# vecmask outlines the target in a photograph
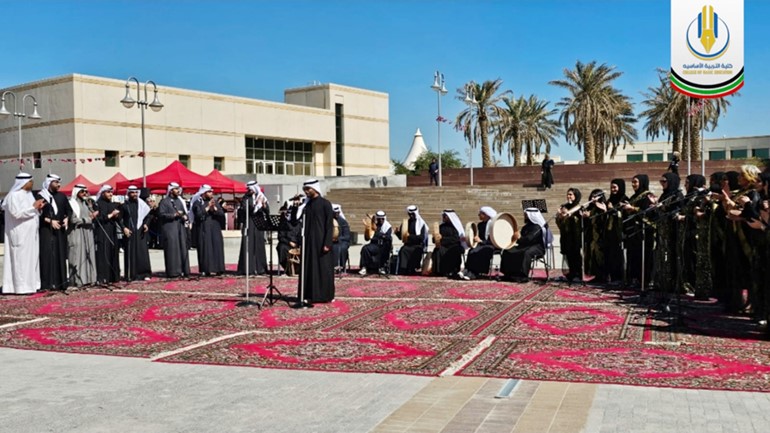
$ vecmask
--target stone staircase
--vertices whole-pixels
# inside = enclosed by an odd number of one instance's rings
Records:
[[[481,206],[491,206],[498,212],[507,212],[512,214],[521,225],[523,221],[522,200],[546,199],[548,212],[547,219],[554,214],[560,205],[565,201],[566,187],[548,190],[544,190],[533,187],[527,187],[503,185],[485,185],[481,186],[410,187],[398,188],[336,189],[328,192],[326,198],[332,202],[340,204],[353,232],[363,233],[363,218],[381,209],[387,213],[389,221],[396,227],[406,218],[406,207],[413,204],[418,206],[421,214],[432,230],[434,222],[440,222],[440,216],[443,210],[450,208],[456,211],[464,224],[478,220],[478,211]],[[591,189],[597,187],[592,184],[574,184],[587,196]],[[549,224],[554,232],[559,232],[555,224]],[[358,242],[364,242],[362,236]]]

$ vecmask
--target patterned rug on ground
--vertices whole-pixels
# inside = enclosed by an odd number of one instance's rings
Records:
[[[303,309],[296,309],[288,308],[285,303],[278,303],[270,308],[257,309],[253,307],[240,308],[232,314],[207,324],[205,326],[233,331],[247,331],[260,330],[266,332],[291,332],[307,330],[316,331],[321,331],[379,309],[387,304],[397,302],[393,301],[362,299],[357,300],[341,298],[329,303],[316,303],[313,308]]]
[[[150,325],[87,322],[70,320],[50,319],[12,328],[3,328],[0,334],[0,346],[24,349],[124,356],[147,357],[211,339],[223,333],[216,331],[181,327],[167,328]]]
[[[335,279],[337,300],[307,309],[291,309],[282,299],[272,306],[238,306],[244,299],[246,278],[229,275],[223,277],[186,280],[154,280],[121,284],[113,291],[94,289],[26,296],[0,296],[0,346],[25,349],[142,357],[164,356],[165,361],[356,372],[385,372],[434,375],[450,369],[464,375],[524,378],[675,387],[770,391],[770,343],[765,330],[747,315],[725,315],[717,301],[602,288],[536,280],[521,284],[485,279],[471,281],[399,276],[389,277],[348,275]],[[272,280],[288,301],[294,302],[298,279],[277,277]],[[264,276],[249,278],[250,300],[259,302],[270,279]]]
[[[477,344],[479,339],[464,337],[442,337],[406,335],[373,335],[351,334],[327,335],[323,333],[289,333],[271,334],[255,333],[226,340],[165,358],[161,362],[173,362],[215,364],[310,370],[397,373],[420,375],[438,375]]]
[[[623,306],[590,304],[578,305],[574,303],[556,304],[524,303],[508,311],[485,330],[483,334],[521,338],[554,338],[568,340],[599,340],[642,341],[643,327],[638,325],[646,316],[646,310],[635,310]]]
[[[538,339],[527,340],[502,338],[495,341],[492,346],[461,371],[459,375],[474,376],[507,377],[537,380],[604,383],[672,387],[754,391],[770,391],[770,365],[768,361],[768,348],[750,350],[744,347],[714,347],[677,345],[655,345],[636,343],[619,344],[615,343],[597,344],[591,341],[542,340]]]
[[[462,335],[474,335],[481,329],[511,306],[511,303],[495,302],[440,301],[426,300],[404,300],[400,302],[390,303],[379,309],[373,309],[367,313],[329,329],[335,331],[366,333],[420,334],[453,336]]]

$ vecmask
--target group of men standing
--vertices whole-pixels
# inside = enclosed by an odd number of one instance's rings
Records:
[[[128,281],[148,279],[151,275],[148,241],[151,221],[159,219],[164,250],[165,272],[168,278],[186,277],[190,275],[188,231],[193,223],[200,275],[220,275],[225,272],[224,245],[222,230],[225,214],[222,204],[214,199],[212,187],[204,184],[188,205],[181,197],[182,189],[178,183],[171,182],[157,208],[151,208],[140,194],[140,188],[131,185],[122,204],[113,201],[113,187],[104,184],[94,202],[83,185],[76,185],[69,200],[60,191],[61,177],[50,173],[38,194],[33,193],[33,179],[30,174],[20,173],[3,203],[6,245],[2,294],[31,294],[41,290],[65,290],[71,286],[80,287],[118,282],[121,278],[120,249],[124,250],[123,277]],[[298,282],[298,296],[300,303],[306,306],[316,302],[330,302],[334,297],[334,272],[347,258],[347,247],[350,241],[349,225],[322,195],[319,181],[311,180],[303,185],[304,201],[284,210],[293,232],[288,242],[303,250],[303,271]],[[264,232],[258,227],[258,221],[269,213],[268,201],[257,182],[246,183],[247,191],[239,210],[243,233],[238,268],[238,274],[263,274],[267,272]],[[338,228],[342,227],[342,236],[333,236],[335,221]]]
[[[97,284],[109,284],[120,280],[119,252],[121,247],[126,251],[124,258],[125,279],[130,280],[150,278],[151,272],[147,241],[148,221],[152,210],[143,200],[138,198],[139,189],[131,186],[123,204],[113,202],[113,188],[108,185],[101,186],[95,202],[90,198],[84,185],[76,185],[69,200],[60,192],[61,178],[54,174],[48,174],[38,194],[32,193],[33,177],[26,173],[19,173],[13,186],[4,201],[6,242],[4,260],[3,294],[31,294],[41,290],[66,290],[69,286],[82,287]]]

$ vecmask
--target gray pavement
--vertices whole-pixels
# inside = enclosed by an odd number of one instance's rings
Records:
[[[621,432],[766,432],[770,430],[770,393],[756,393],[521,381],[509,399],[494,399],[504,380],[454,377],[435,378],[388,374],[338,373],[159,363],[143,359],[43,352],[0,348],[0,433],[77,432],[370,432]],[[226,263],[237,263],[238,238],[226,241]],[[154,270],[163,269],[163,252],[153,250],[151,256]],[[351,247],[351,263],[356,267],[361,246]],[[195,252],[190,252],[191,263],[196,265]]]

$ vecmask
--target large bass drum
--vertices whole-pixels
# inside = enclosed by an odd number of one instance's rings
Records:
[[[491,220],[490,239],[491,243],[497,248],[506,250],[511,248],[515,245],[514,234],[518,232],[518,226],[515,218],[509,213],[499,213]]]

